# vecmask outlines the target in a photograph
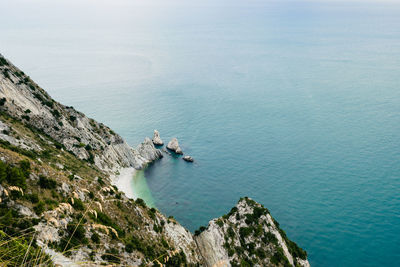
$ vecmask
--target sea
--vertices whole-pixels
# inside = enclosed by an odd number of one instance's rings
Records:
[[[89,116],[110,126],[134,147],[157,129],[165,143],[176,136],[184,152],[196,160],[191,165],[180,157],[167,155],[133,177],[132,182],[142,198],[168,216],[173,216],[183,225],[192,231],[229,211],[241,197],[248,196],[266,206],[290,238],[307,251],[311,266],[400,266],[400,1],[278,0],[162,0],[59,0],[2,0],[0,22],[0,52],[29,75],[58,101],[82,111]]]

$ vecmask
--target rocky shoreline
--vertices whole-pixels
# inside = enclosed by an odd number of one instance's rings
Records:
[[[207,227],[202,227],[193,235],[173,218],[165,216],[155,209],[147,207],[141,199],[134,200],[130,198],[126,182],[117,187],[112,185],[112,178],[120,175],[129,176],[131,171],[143,169],[150,163],[163,157],[162,151],[156,147],[164,144],[156,130],[152,139],[147,137],[134,149],[127,144],[124,139],[102,123],[97,122],[71,107],[65,106],[54,100],[25,74],[0,55],[0,126],[2,130],[0,137],[0,167],[10,174],[0,181],[0,212],[12,210],[15,217],[0,222],[10,224],[0,230],[9,234],[24,231],[26,225],[36,231],[31,237],[45,253],[54,256],[53,262],[62,266],[87,262],[92,266],[107,264],[125,265],[208,266],[300,266],[308,267],[307,254],[287,238],[267,209],[248,198],[244,198],[226,215],[210,221]],[[178,155],[184,154],[177,139],[173,138],[166,147]],[[75,247],[70,251],[64,255],[65,249]],[[188,161],[193,160],[190,156],[184,155]],[[25,224],[16,223],[23,219]],[[0,219],[6,216],[0,213]],[[21,242],[26,245],[28,239]]]

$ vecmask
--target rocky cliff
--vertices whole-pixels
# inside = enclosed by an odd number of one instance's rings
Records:
[[[145,142],[143,146],[139,146],[137,150],[132,149],[121,137],[105,125],[87,117],[82,113],[77,111],[72,107],[65,106],[55,101],[41,88],[26,75],[21,71],[0,55],[2,62],[0,77],[0,90],[2,105],[2,109],[14,118],[18,118],[28,125],[36,128],[49,136],[57,142],[66,150],[71,152],[79,158],[94,163],[99,169],[107,171],[114,171],[122,167],[133,167],[137,169],[143,168],[147,163],[157,158],[161,153],[157,152],[154,147]]]
[[[307,260],[307,253],[287,238],[285,232],[279,228],[279,224],[273,219],[268,210],[258,203],[246,197],[241,199],[235,207],[227,214],[219,218],[210,221],[207,228],[200,228],[196,233],[195,240],[207,266],[282,266],[310,266]]]
[[[144,168],[148,163],[162,157],[161,151],[155,148],[152,141],[148,138],[134,150],[121,137],[106,126],[69,107],[55,101],[25,74],[0,55],[0,249],[0,265],[9,266],[23,265],[28,266],[59,264],[65,266],[96,266],[102,264],[134,266],[300,266],[308,266],[305,252],[288,239],[277,223],[262,206],[247,198],[242,199],[230,213],[218,219],[213,220],[194,235],[184,228],[172,217],[168,218],[153,208],[148,208],[142,199],[132,200],[110,183],[110,178],[122,167]]]

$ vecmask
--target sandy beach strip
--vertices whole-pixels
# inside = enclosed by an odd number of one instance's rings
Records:
[[[133,179],[136,172],[136,169],[132,168],[124,168],[119,170],[119,175],[114,176],[111,180],[114,185],[121,191],[124,192],[127,197],[134,199],[138,198],[137,197],[134,192],[133,187]]]

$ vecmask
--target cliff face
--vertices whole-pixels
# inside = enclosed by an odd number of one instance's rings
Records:
[[[78,266],[79,261],[91,266],[110,263],[132,266],[144,265],[153,266],[309,266],[305,252],[294,243],[289,240],[266,209],[248,198],[241,199],[238,204],[230,213],[210,222],[207,228],[202,228],[193,235],[171,217],[167,218],[155,209],[147,207],[141,199],[131,200],[111,184],[110,176],[123,167],[142,168],[148,163],[162,157],[161,151],[155,148],[149,137],[134,150],[122,138],[106,126],[71,108],[58,103],[21,71],[0,55],[0,226],[0,240],[8,242],[12,240],[19,249],[13,250],[6,249],[0,243],[0,255],[10,254],[10,261],[4,263],[0,258],[0,265],[13,266],[17,265],[58,264],[68,266]],[[35,256],[37,251],[50,256],[39,261]],[[18,233],[27,233],[15,239]],[[29,242],[34,245],[30,252]]]
[[[2,100],[2,109],[6,111],[10,116],[20,119],[25,123],[39,129],[59,143],[67,150],[70,151],[79,158],[93,162],[99,169],[107,171],[114,171],[122,167],[133,167],[137,169],[141,169],[149,162],[158,158],[162,154],[147,142],[138,147],[138,151],[133,149],[117,134],[113,132],[110,128],[87,117],[82,113],[77,111],[72,107],[65,106],[55,101],[41,88],[20,70],[2,57],[2,63],[0,75],[0,93]]]
[[[228,214],[216,219],[210,221],[207,228],[203,228],[196,232],[195,240],[207,266],[305,266],[309,266],[307,259],[307,253],[287,238],[285,232],[279,228],[279,224],[273,219],[268,210],[248,197],[241,199],[238,203]]]

